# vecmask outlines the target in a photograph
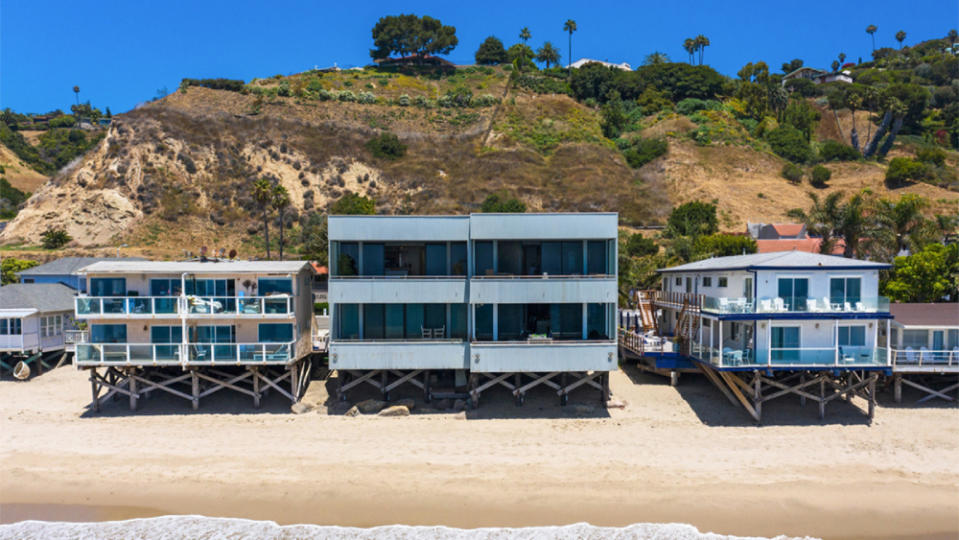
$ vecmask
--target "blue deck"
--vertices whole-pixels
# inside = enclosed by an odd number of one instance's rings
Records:
[[[675,370],[678,369],[696,369],[692,359],[676,352],[645,352],[644,357],[654,360],[653,368],[662,369]]]
[[[720,367],[706,361],[692,357],[684,357],[690,362],[703,365],[718,371],[741,372],[746,372],[759,370],[768,373],[779,372],[800,371],[833,372],[837,374],[841,372],[856,371],[880,372],[886,375],[892,375],[892,366],[880,365],[804,365],[800,364],[778,365],[759,364],[751,365],[727,366]]]

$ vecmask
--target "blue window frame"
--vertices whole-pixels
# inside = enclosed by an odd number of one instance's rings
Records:
[[[800,354],[800,328],[797,326],[792,327],[778,326],[771,327],[771,360],[775,362],[794,362],[799,360]]]
[[[856,303],[861,301],[861,278],[857,277],[845,277],[841,278],[830,278],[830,302],[836,304],[850,303],[854,307]]]
[[[778,278],[778,296],[784,300],[787,310],[792,311],[805,311],[807,306],[808,290],[808,278]]]
[[[288,294],[292,295],[292,279],[288,278],[260,278],[258,281],[258,294],[261,296],[266,296],[272,294]]]
[[[587,244],[587,273],[594,275],[600,274],[602,275],[609,274],[607,267],[607,241],[589,241]]]
[[[840,326],[838,329],[838,346],[850,346],[865,347],[865,326]]]
[[[475,305],[475,339],[479,341],[492,341],[493,337],[493,304]]]
[[[451,275],[455,275],[459,276],[467,274],[468,265],[467,256],[467,246],[466,242],[455,242],[450,245]]]
[[[450,274],[447,270],[447,248],[446,244],[432,243],[425,246],[425,259],[426,275],[433,276],[444,276]]]
[[[126,296],[126,278],[90,278],[90,296]]]
[[[562,270],[564,275],[579,275],[583,274],[583,244],[579,241],[574,241],[570,242],[562,242],[562,256],[563,266]]]
[[[364,243],[362,247],[362,254],[363,254],[361,275],[366,276],[381,276],[385,274],[384,265],[384,244],[380,243]]]
[[[358,304],[336,304],[334,308],[338,311],[337,316],[338,333],[337,337],[341,339],[359,339],[359,314],[360,310]]]
[[[150,280],[150,295],[157,297],[164,297],[179,296],[181,293],[181,280],[178,278],[173,279],[161,278],[155,278]]]
[[[476,241],[474,244],[474,264],[475,270],[474,275],[481,276],[494,273],[493,256],[493,241]]]
[[[607,321],[607,304],[597,303],[591,303],[587,305],[587,339],[592,340],[609,339],[609,333]]]
[[[359,244],[354,242],[343,242],[333,247],[338,248],[338,255],[335,267],[336,272],[335,275],[342,276],[353,276],[358,275],[359,263],[358,265],[359,255]]]
[[[293,325],[289,323],[262,323],[258,325],[258,341],[264,343],[287,343],[293,341]]]

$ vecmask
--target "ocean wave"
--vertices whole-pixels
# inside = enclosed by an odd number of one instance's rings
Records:
[[[460,529],[441,526],[412,526],[398,525],[360,528],[304,524],[300,525],[279,525],[275,522],[184,515],[101,522],[68,522],[24,521],[0,526],[0,539],[39,540],[135,539],[168,540],[192,539],[199,540],[302,540],[313,539],[336,540],[417,540],[426,538],[441,540],[680,540],[707,540],[757,538],[732,536],[701,532],[693,525],[640,523],[622,527],[601,527],[583,523],[561,526]],[[780,535],[777,540],[788,538]]]

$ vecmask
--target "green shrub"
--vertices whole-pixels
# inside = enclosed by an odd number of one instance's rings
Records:
[[[471,105],[475,107],[485,107],[492,106],[497,104],[501,101],[494,96],[490,94],[484,94],[477,97],[472,100]]]
[[[669,238],[674,238],[678,236],[714,235],[718,230],[718,224],[717,209],[715,204],[699,201],[691,201],[672,209],[663,235]]]
[[[700,255],[707,255],[716,257],[738,255],[756,253],[757,249],[757,244],[754,238],[747,235],[727,234],[713,234],[711,235],[698,237],[694,243],[693,250]]]
[[[909,181],[921,181],[927,179],[930,173],[928,165],[922,162],[903,157],[898,157],[892,159],[886,172],[885,180],[888,185],[893,186],[897,186]]]
[[[320,89],[317,93],[320,100],[325,101],[335,100],[337,97],[336,93],[325,89]]]
[[[346,90],[345,91],[339,92],[337,96],[338,100],[342,102],[355,102],[357,99],[355,94],[352,91]]]
[[[316,302],[313,304],[314,314],[321,314],[325,311],[329,312],[329,302]]]
[[[418,107],[425,108],[430,108],[431,104],[430,100],[426,97],[421,95],[417,95],[413,100],[413,104]]]
[[[803,176],[803,171],[801,167],[793,163],[786,163],[783,167],[781,171],[781,176],[786,179],[792,182],[800,182]]]
[[[923,148],[918,151],[917,156],[918,161],[926,163],[930,163],[940,167],[944,165],[946,155],[944,151],[938,148]]]
[[[808,162],[812,157],[812,150],[803,132],[791,126],[786,125],[782,125],[769,131],[766,138],[775,153],[781,157],[793,162],[800,163]]]
[[[358,102],[364,104],[373,104],[376,102],[376,98],[374,94],[370,92],[362,92],[358,94],[357,99]]]
[[[206,88],[240,92],[244,90],[244,81],[219,78],[198,79],[184,78],[181,81],[180,89],[184,89],[190,86],[201,86]]]
[[[831,171],[827,168],[821,165],[817,165],[812,169],[810,181],[813,186],[821,188],[826,186],[826,182],[831,178]]]
[[[62,115],[56,117],[49,120],[48,125],[51,128],[66,128],[73,127],[76,123],[76,118],[71,115]]]
[[[49,229],[42,234],[42,240],[41,244],[44,249],[57,249],[64,246],[72,240],[72,238],[62,227],[57,229]]]
[[[823,142],[820,148],[819,154],[821,161],[850,161],[859,159],[862,155],[852,147],[833,140],[828,140]]]
[[[411,104],[411,100],[410,96],[406,94],[402,94],[397,100],[397,104],[401,106],[408,106]]]
[[[628,164],[633,168],[639,168],[653,160],[665,154],[668,149],[668,143],[666,139],[655,138],[653,139],[645,139],[636,137],[623,142],[617,142],[621,147],[622,152]]]
[[[644,237],[642,234],[637,233],[631,235],[627,241],[625,248],[628,255],[635,257],[653,255],[659,252],[659,248],[653,239]]]
[[[373,199],[347,191],[343,196],[331,205],[329,213],[332,215],[371,215],[375,213],[375,204]]]
[[[505,191],[499,191],[488,195],[481,206],[481,212],[488,213],[524,213],[527,207],[523,202],[511,196]]]
[[[290,84],[288,80],[281,80],[277,88],[277,94],[280,96],[287,97],[291,96]]]
[[[401,142],[394,133],[384,132],[370,139],[366,144],[367,149],[372,153],[374,157],[393,160],[398,159],[404,156],[408,147]]]

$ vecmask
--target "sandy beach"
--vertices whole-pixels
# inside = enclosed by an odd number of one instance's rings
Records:
[[[959,534],[959,410],[953,405],[894,405],[887,391],[871,423],[852,403],[831,403],[822,422],[813,404],[801,409],[797,398],[772,402],[764,411],[764,426],[756,427],[701,376],[685,376],[674,389],[664,379],[627,369],[612,375],[613,398],[627,403],[625,409],[599,409],[594,391],[572,394],[570,406],[561,409],[555,396],[543,391],[531,394],[524,407],[516,408],[508,394],[489,393],[478,411],[416,414],[404,418],[342,417],[323,406],[332,380],[314,380],[306,400],[319,406],[311,413],[296,415],[274,394],[259,411],[242,397],[218,392],[193,412],[186,401],[160,396],[141,401],[141,411],[131,414],[125,401],[109,402],[100,414],[87,411],[91,391],[84,374],[68,366],[25,382],[0,381],[0,522],[32,519],[89,521],[173,514],[193,514],[360,527],[395,524],[466,527],[555,525],[582,522],[612,527],[644,522],[688,522],[703,531],[743,535],[809,535],[830,538],[956,538]]]

